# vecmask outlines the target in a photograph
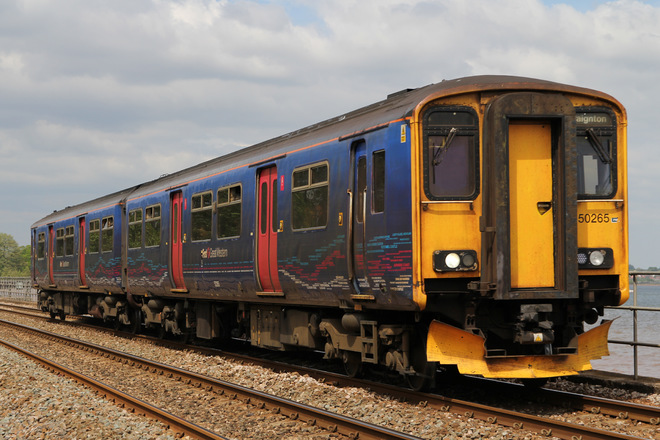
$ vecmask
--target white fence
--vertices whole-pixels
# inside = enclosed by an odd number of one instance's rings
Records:
[[[0,277],[0,298],[7,298],[20,301],[30,302],[36,304],[37,300],[37,290],[32,287],[32,283],[29,277]]]

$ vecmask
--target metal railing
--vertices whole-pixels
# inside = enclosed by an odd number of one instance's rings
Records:
[[[32,287],[32,283],[30,277],[0,277],[0,297],[35,303],[37,302],[37,290]]]
[[[637,305],[637,298],[638,288],[637,277],[639,276],[660,275],[660,272],[648,271],[630,271],[630,275],[633,279],[633,289],[632,294],[633,302],[633,306],[616,306],[606,307],[607,309],[618,310],[627,310],[632,311],[633,317],[633,341],[608,340],[608,343],[616,344],[629,345],[633,348],[634,379],[639,379],[638,351],[638,347],[643,347],[660,348],[660,344],[641,342],[638,339],[638,311],[645,311],[660,312],[660,308],[654,307],[641,307]]]

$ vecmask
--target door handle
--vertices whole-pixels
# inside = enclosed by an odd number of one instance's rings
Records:
[[[552,208],[552,201],[547,201],[549,202],[538,202],[537,204],[537,208],[540,214],[542,215],[544,214]]]

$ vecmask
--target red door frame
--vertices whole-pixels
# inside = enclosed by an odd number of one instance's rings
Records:
[[[279,227],[277,220],[277,205],[278,177],[276,165],[261,170],[258,178],[257,201],[258,208],[257,225],[258,236],[257,245],[257,263],[259,282],[263,292],[281,292],[277,263],[277,235]]]
[[[31,251],[31,273],[32,281],[35,282],[37,281],[37,266],[38,238],[38,234],[36,229],[32,229],[32,237],[31,244],[32,242]]]
[[[182,247],[183,249],[182,232],[183,199],[181,190],[171,193],[170,234],[170,266],[174,290],[181,291],[186,291],[183,275],[182,262]]]
[[[54,285],[53,264],[54,252],[55,252],[54,248],[55,232],[53,225],[49,225],[48,228],[48,250],[47,248],[48,273],[50,285]]]
[[[78,249],[78,263],[79,267],[80,287],[87,287],[85,272],[85,264],[86,242],[86,226],[85,217],[80,217],[79,219],[78,240],[79,244]]]

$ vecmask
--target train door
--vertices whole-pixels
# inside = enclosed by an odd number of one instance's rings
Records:
[[[186,291],[183,275],[182,262],[183,249],[182,230],[183,198],[181,190],[171,193],[170,218],[170,270],[172,277],[173,286],[175,291],[184,292]]]
[[[483,167],[483,215],[480,222],[482,233],[482,286],[496,286],[495,299],[575,298],[578,294],[577,253],[577,195],[575,109],[566,96],[522,92],[508,94],[494,99],[488,106],[484,123],[483,160],[488,166]]]
[[[85,217],[79,217],[78,240],[78,266],[80,282],[80,288],[87,288],[86,278],[85,273],[85,265],[86,243],[86,226]]]
[[[47,256],[48,274],[50,285],[53,286],[55,285],[53,271],[53,262],[55,250],[54,248],[55,240],[55,231],[53,225],[48,225],[48,237]]]
[[[257,246],[257,268],[259,283],[263,292],[281,292],[281,286],[279,280],[277,261],[277,233],[279,229],[277,210],[277,184],[278,176],[276,166],[263,169],[259,172],[257,196],[258,209],[257,226],[258,233]]]
[[[553,183],[551,129],[550,123],[515,121],[509,123],[509,200],[510,222],[511,272],[511,288],[555,287],[554,242]]]
[[[36,229],[32,229],[31,244],[31,250],[32,248],[31,257],[31,274],[33,283],[37,281],[37,260],[38,248],[37,233]]]
[[[349,278],[355,295],[371,295],[371,289],[367,274],[366,232],[367,234],[366,221],[368,192],[367,165],[367,152],[365,140],[355,141],[351,147],[351,174],[349,188],[350,201],[349,214],[348,266]]]

